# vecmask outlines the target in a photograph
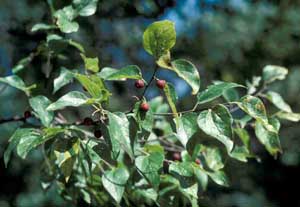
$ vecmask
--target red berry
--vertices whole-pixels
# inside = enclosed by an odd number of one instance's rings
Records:
[[[135,83],[135,87],[139,89],[144,87],[145,85],[144,81],[142,80],[136,80]]]
[[[200,159],[197,158],[195,161],[196,164],[200,165],[201,163]]]
[[[100,130],[96,130],[94,131],[94,135],[96,138],[100,138],[102,136],[102,132]]]
[[[176,152],[174,153],[173,154],[173,160],[181,161],[179,160],[181,160],[181,156],[180,153]]]
[[[31,112],[29,111],[25,111],[24,114],[24,118],[26,119],[30,117],[31,117]]]
[[[142,111],[147,112],[148,111],[150,107],[148,103],[147,102],[143,102],[142,104],[141,102],[140,109]]]
[[[87,126],[91,126],[93,124],[93,120],[91,118],[87,117],[86,117],[83,122],[83,124]]]
[[[161,89],[165,89],[164,88],[166,84],[166,81],[164,80],[157,80],[156,83],[157,87]]]

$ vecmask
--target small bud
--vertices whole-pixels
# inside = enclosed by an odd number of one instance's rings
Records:
[[[24,118],[27,119],[31,117],[31,112],[29,111],[25,111],[24,114]]]
[[[182,160],[181,159],[181,154],[177,152],[173,153],[173,160],[178,161]]]
[[[139,89],[144,87],[145,85],[144,81],[142,80],[136,80],[135,83],[135,87]]]
[[[141,102],[140,109],[142,111],[147,112],[148,111],[150,107],[148,103],[147,102],[143,102],[142,104]]]
[[[83,124],[87,126],[91,126],[93,124],[93,120],[91,118],[87,117],[86,117],[83,122]]]
[[[100,130],[96,130],[94,131],[94,135],[96,138],[100,138],[102,136],[102,132]]]
[[[157,80],[156,83],[157,87],[161,89],[165,89],[164,88],[166,84],[166,81],[164,80]]]

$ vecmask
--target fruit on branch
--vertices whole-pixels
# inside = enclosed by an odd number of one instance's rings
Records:
[[[179,152],[175,152],[174,154],[173,152],[173,160],[178,161],[182,160],[181,159],[181,154]]]
[[[201,163],[200,159],[197,158],[195,161],[196,164],[200,165]]]
[[[136,80],[135,83],[135,87],[139,89],[143,88],[145,85],[144,81],[142,80]]]
[[[94,135],[96,138],[100,138],[102,135],[102,134],[101,130],[96,130],[94,131]]]
[[[24,118],[27,119],[31,117],[31,112],[29,111],[25,111],[24,114]]]
[[[140,110],[146,112],[148,111],[150,107],[148,103],[146,102],[142,102],[140,106]]]
[[[87,117],[86,117],[83,122],[84,125],[87,126],[91,126],[93,124],[93,120],[91,118]]]
[[[166,81],[164,80],[159,80],[159,78],[156,82],[157,87],[161,89],[165,89],[164,88],[166,84]]]

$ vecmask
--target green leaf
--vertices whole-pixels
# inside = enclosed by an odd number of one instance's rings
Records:
[[[201,160],[205,162],[202,163],[208,166],[210,170],[217,171],[225,167],[224,166],[224,165],[222,157],[221,151],[219,148],[213,147],[207,147],[203,145],[201,145],[200,153],[201,159]]]
[[[89,70],[95,73],[97,73],[99,70],[99,59],[97,57],[93,58],[89,58],[85,56],[85,55],[81,53],[81,56],[84,61],[85,65],[85,69]]]
[[[49,127],[54,117],[54,113],[51,111],[47,111],[46,109],[51,103],[51,102],[47,97],[43,96],[39,95],[41,96],[36,96],[32,98],[29,99],[29,102],[31,107],[36,113],[38,117],[41,121],[44,126]]]
[[[16,148],[17,148],[17,154],[24,159],[25,159],[28,153],[36,146],[35,142],[41,138],[41,134],[40,133],[37,129],[31,128],[18,128],[11,137],[9,141],[9,145],[4,154],[4,160],[6,167],[10,159],[12,151]]]
[[[57,20],[56,23],[60,30],[64,33],[68,33],[77,32],[79,28],[79,24],[77,22],[73,21],[76,17],[77,16],[77,12],[74,10],[72,6],[68,6],[56,11],[54,14]]]
[[[281,80],[285,79],[285,78],[288,73],[288,69],[287,69],[283,67],[272,65],[268,65],[263,68],[263,78],[264,82],[268,84],[275,81],[276,80]]]
[[[262,101],[258,98],[250,95],[247,95],[241,98],[241,102],[237,102],[237,105],[244,111],[249,115],[255,119],[264,123],[267,125],[268,124],[268,120],[265,107]]]
[[[15,75],[16,74],[24,69],[29,65],[33,58],[34,57],[30,55],[26,57],[21,59],[12,69],[12,71]]]
[[[55,29],[56,27],[55,25],[51,25],[43,23],[38,23],[36,24],[32,27],[31,32],[35,32],[41,30],[48,30]]]
[[[201,169],[197,164],[197,166],[193,165],[194,169],[194,173],[196,178],[202,189],[204,192],[207,188],[208,182],[208,176],[205,172],[205,171]]]
[[[228,178],[224,172],[222,171],[217,171],[215,172],[208,172],[209,177],[217,184],[220,185],[227,187],[229,186],[229,183]]]
[[[56,163],[60,169],[64,176],[66,182],[68,182],[73,170],[73,166],[76,160],[79,153],[80,147],[80,140],[78,139],[73,139],[68,142],[64,140],[64,141],[61,140],[55,143],[54,150],[54,154],[56,158]]]
[[[135,105],[133,111],[135,115],[134,117],[138,125],[144,129],[149,132],[152,132],[153,127],[154,119],[153,113],[151,107],[150,110],[146,113],[140,110],[140,103],[141,105],[142,101],[137,101]]]
[[[101,78],[96,75],[92,75],[90,76],[79,74],[75,74],[75,77],[81,84],[89,93],[92,97],[98,99],[98,101],[107,101],[110,95],[109,91],[106,88]]]
[[[176,124],[177,121],[177,132],[176,136],[185,148],[188,141],[197,131],[199,129],[197,123],[197,114],[195,113],[187,113],[174,120]]]
[[[124,81],[128,79],[142,79],[142,74],[139,67],[135,65],[130,65],[117,70],[119,69],[117,69],[106,67],[102,69],[101,70],[98,74],[101,78],[105,80],[116,81]]]
[[[60,73],[58,77],[54,79],[54,86],[53,93],[55,93],[61,88],[69,83],[71,83],[74,77],[73,73],[69,70],[63,67],[60,69]]]
[[[176,39],[176,35],[175,26],[173,22],[166,20],[162,21],[158,21],[151,24],[145,31],[143,35],[143,44],[144,48],[148,53],[152,55],[157,59],[158,59],[163,55],[164,55],[175,45]]]
[[[124,192],[126,183],[129,177],[129,173],[125,167],[121,166],[118,167],[113,169],[109,171],[105,171],[103,175],[102,176],[102,182],[104,187],[107,191],[117,203],[120,203],[121,200]]]
[[[234,131],[238,136],[242,142],[246,147],[248,149],[250,149],[250,136],[247,130],[246,130],[242,128],[235,128]]]
[[[197,121],[198,125],[202,131],[211,136],[215,138],[221,142],[225,145],[228,153],[232,150],[233,146],[233,141],[231,140],[232,134],[232,130],[231,126],[232,122],[232,118],[227,108],[222,105],[219,105],[214,112],[211,109],[203,111],[199,114]]]
[[[194,175],[194,171],[192,165],[192,163],[190,162],[172,162],[169,167],[169,172],[172,174],[176,174],[180,176],[187,177],[192,177]]]
[[[182,59],[177,59],[179,60],[172,61],[171,66],[172,64],[172,70],[177,73],[177,75],[183,79],[191,86],[192,90],[192,94],[197,94],[199,90],[200,86],[200,76],[198,71],[196,67],[190,62],[186,60]]]
[[[164,159],[164,155],[163,150],[161,147],[152,147],[150,150],[149,146],[146,150],[147,151],[147,155],[143,156],[138,156],[135,160],[135,164],[138,169],[139,173],[147,180],[149,181],[154,188],[158,188],[160,181],[160,177],[158,173],[158,170],[162,168]]]
[[[266,128],[264,124],[260,121],[256,121],[255,126],[255,133],[260,142],[265,146],[267,150],[271,155],[276,156],[278,152],[281,153],[282,151],[278,134],[278,132],[280,125],[279,121],[276,119],[272,119],[271,118],[270,123],[277,132],[271,131]]]
[[[277,108],[283,110],[281,111],[290,112],[288,113],[292,112],[292,110],[290,106],[284,101],[280,94],[277,93],[272,91],[268,91],[266,94],[266,98],[277,107]]]
[[[175,116],[179,116],[177,114],[176,103],[178,99],[178,97],[176,93],[175,89],[172,84],[168,83],[167,83],[164,88],[164,92],[166,96],[168,102],[172,111],[175,115]]]
[[[110,141],[111,141],[112,151],[114,158],[116,159],[120,153],[121,150],[123,150],[133,159],[133,155],[129,133],[129,122],[125,114],[120,112],[113,113],[109,112],[108,115],[109,122],[108,129]]]
[[[243,86],[235,83],[227,82],[220,82],[216,84],[209,86],[206,90],[199,93],[198,92],[197,98],[198,100],[198,104],[203,104],[211,101],[223,95],[223,93],[227,91],[229,89],[237,87],[245,87]]]
[[[37,87],[34,85],[27,87],[23,81],[19,76],[15,75],[11,75],[11,76],[4,77],[0,77],[0,82],[6,83],[7,84],[13,87],[23,91],[29,96],[30,94],[30,89]]]
[[[279,112],[275,114],[277,115],[276,116],[281,119],[290,120],[288,121],[296,122],[300,121],[300,113],[295,113],[283,112]]]
[[[96,10],[97,10],[97,6],[98,0],[73,0],[73,4],[75,8],[81,17],[82,16],[90,16],[94,14],[95,14]]]
[[[248,161],[247,158],[249,157],[253,157],[253,156],[249,154],[249,150],[244,146],[238,146],[236,145],[230,154],[231,157],[236,159],[242,162],[246,162]]]
[[[89,103],[89,101],[90,99],[84,94],[80,92],[76,91],[71,91],[73,92],[70,92],[60,98],[55,102],[49,105],[47,108],[48,111],[53,111],[62,109],[68,106],[78,107],[79,106]]]

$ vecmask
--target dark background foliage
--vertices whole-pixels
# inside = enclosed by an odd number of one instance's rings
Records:
[[[273,86],[275,91],[279,91],[296,112],[300,111],[299,93],[300,89],[300,26],[300,2],[295,0],[208,0],[150,0],[128,1],[123,0],[107,1],[101,0],[96,15],[78,20],[81,26],[79,32],[70,36],[86,46],[89,54],[99,56],[101,68],[105,66],[121,67],[128,64],[138,64],[148,76],[154,67],[152,58],[142,48],[142,34],[147,25],[155,20],[168,19],[175,21],[178,36],[177,43],[173,51],[173,56],[184,57],[194,62],[200,71],[203,88],[212,81],[218,79],[243,83],[253,76],[261,74],[262,67],[268,64],[282,65],[290,69],[288,79]],[[284,153],[275,160],[258,143],[254,143],[254,148],[261,157],[262,163],[253,160],[246,164],[228,159],[227,170],[231,179],[231,187],[225,188],[210,184],[207,193],[203,194],[200,202],[205,206],[230,207],[275,207],[300,206],[299,192],[296,190],[300,183],[300,155],[299,124],[291,123],[283,123],[281,138]],[[36,49],[38,42],[45,39],[45,33],[33,33],[29,31],[34,23],[51,21],[47,1],[27,0],[0,0],[0,76],[11,75],[11,69],[16,62]],[[55,189],[43,193],[39,183],[40,174],[41,152],[35,151],[25,160],[15,157],[6,170],[3,161],[0,162],[0,207],[16,206],[21,207],[63,206],[70,205],[61,200]],[[0,84],[0,119],[22,114],[29,107],[25,95],[12,88]],[[138,93],[131,82],[127,83],[115,83],[110,86],[116,94],[111,102],[110,108],[126,109],[134,102],[133,95]],[[45,64],[47,59],[40,58],[33,61],[29,70],[25,70],[22,75],[28,83],[38,82],[50,88],[45,77],[45,69],[57,70],[55,61]],[[188,99],[189,87],[169,71],[159,73],[159,77],[174,83],[180,98],[180,108],[185,109],[191,107]],[[1,124],[0,155],[4,152],[9,137],[19,124]],[[82,63],[80,57],[70,49],[69,54],[70,62],[64,62],[71,68]],[[155,90],[150,90],[147,95],[150,99],[159,93]],[[55,1],[58,7],[69,3],[67,1]],[[84,117],[87,110],[75,115],[78,119]]]

